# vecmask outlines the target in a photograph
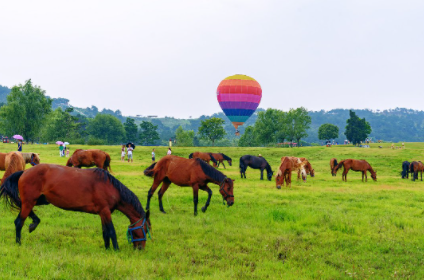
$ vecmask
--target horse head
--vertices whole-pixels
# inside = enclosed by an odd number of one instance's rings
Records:
[[[307,163],[306,161],[301,163],[299,168],[301,173],[302,179],[305,183],[307,180],[307,173],[305,169],[305,167]]]
[[[228,206],[232,206],[234,204],[233,185],[234,180],[231,179],[226,177],[221,183],[220,186],[220,190],[219,190],[223,198],[227,203]]]
[[[147,211],[144,216],[139,220],[129,226],[128,229],[127,234],[128,242],[132,242],[133,244],[134,249],[144,249],[146,244],[147,238],[149,237],[151,238],[150,234],[151,228],[152,230],[150,219],[150,213],[151,212]]]
[[[267,172],[267,177],[270,182],[273,176],[273,172],[274,173],[271,169],[268,171]]]
[[[377,171],[374,171],[374,173],[371,173],[371,176],[374,181],[377,181]]]
[[[31,165],[33,162],[35,166],[36,165],[40,164],[41,160],[40,159],[39,154],[35,153],[32,153],[31,156]]]
[[[232,160],[227,160],[228,163],[231,167],[232,165]]]
[[[284,175],[281,169],[279,169],[276,176],[276,185],[277,189],[281,189],[281,185],[285,184],[284,183]]]

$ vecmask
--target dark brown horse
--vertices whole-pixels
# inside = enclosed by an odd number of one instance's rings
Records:
[[[347,181],[347,174],[351,168],[352,171],[362,172],[362,181],[364,181],[364,177],[365,177],[365,181],[367,181],[367,171],[371,172],[371,176],[374,181],[377,181],[377,178],[376,173],[372,168],[369,163],[365,160],[346,159],[348,160],[343,160],[338,163],[338,165],[333,168],[333,175],[343,166],[344,170],[343,172],[342,179],[343,181]]]
[[[163,182],[162,186],[158,192],[159,202],[159,207],[161,212],[166,213],[163,208],[162,198],[171,183],[184,187],[185,186],[189,186],[193,188],[194,215],[197,215],[198,191],[200,189],[208,193],[208,198],[204,207],[202,207],[202,211],[205,212],[210,203],[212,195],[212,190],[206,185],[209,183],[213,183],[219,185],[220,189],[219,190],[223,198],[227,203],[228,207],[234,205],[233,184],[233,180],[229,178],[211,166],[199,159],[187,159],[176,156],[169,155],[164,157],[158,162],[153,164],[143,172],[146,176],[153,177],[154,181],[152,186],[148,192],[148,198],[146,208],[149,210],[150,200],[158,186]]]
[[[302,162],[299,158],[291,157],[282,157],[281,159],[281,163],[277,173],[276,180],[276,185],[277,189],[281,189],[281,186],[284,186],[284,181],[286,184],[286,186],[291,188],[291,175],[293,171],[297,171],[301,173],[303,180],[306,181],[306,176],[305,165],[307,164],[307,160]]]
[[[218,168],[221,163],[224,167],[225,170],[226,168],[224,164],[224,161],[227,161],[230,166],[232,166],[232,159],[224,154],[222,153],[211,153],[214,158],[218,163],[217,166],[215,163],[214,166]]]
[[[79,168],[84,167],[91,167],[95,166],[102,169],[112,172],[110,165],[111,159],[109,154],[101,150],[95,149],[91,149],[87,150],[77,149],[68,160],[66,166]]]
[[[332,176],[336,176],[337,170],[334,172],[333,171],[334,167],[338,165],[337,159],[336,158],[332,158],[330,161],[330,169]]]
[[[420,171],[421,175],[421,181],[423,181],[422,178],[422,174],[424,170],[424,166],[422,162],[420,161],[413,161],[410,165],[410,173],[412,173],[412,179],[414,182],[417,178],[418,181],[418,174]]]
[[[21,231],[27,216],[31,217],[33,222],[29,227],[30,232],[34,231],[40,222],[40,220],[33,211],[34,206],[52,204],[62,209],[100,215],[103,229],[103,236],[105,247],[109,248],[111,238],[114,249],[118,249],[117,239],[111,216],[114,210],[119,210],[129,219],[131,224],[128,230],[129,235],[134,247],[139,249],[144,248],[147,239],[146,232],[148,233],[150,225],[149,212],[145,212],[135,194],[106,171],[101,169],[88,169],[84,170],[49,164],[40,164],[24,172],[20,171],[15,173],[8,177],[0,189],[0,197],[5,198],[7,203],[21,211],[15,221],[16,235],[16,242],[21,243]]]
[[[217,161],[212,154],[213,153],[196,152],[189,154],[189,159],[196,158],[198,158],[208,163],[208,165],[211,160],[213,163],[214,167],[216,167],[218,163],[217,162]]]

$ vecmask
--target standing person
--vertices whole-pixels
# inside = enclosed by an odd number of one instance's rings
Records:
[[[130,158],[132,163],[133,161],[133,151],[134,149],[130,144],[127,149],[127,154],[128,162],[130,162]]]
[[[169,139],[169,147],[172,147],[172,139]]]
[[[167,155],[171,155],[172,153],[171,148],[168,148]]]
[[[68,147],[66,150],[66,157],[69,157],[70,151]]]
[[[402,144],[402,149],[405,149],[405,145],[403,141]]]
[[[18,140],[18,151],[21,152],[22,152],[22,144],[23,146],[22,140]]]
[[[63,156],[63,152],[64,148],[62,144],[61,143],[59,147],[60,153],[61,158]]]
[[[121,162],[124,162],[125,160],[125,156],[126,154],[125,149],[125,145],[122,145],[121,152]]]
[[[156,162],[155,161],[155,149],[153,149],[152,152],[152,163]]]

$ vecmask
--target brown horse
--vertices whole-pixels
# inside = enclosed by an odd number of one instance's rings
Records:
[[[158,186],[163,182],[162,186],[158,192],[159,202],[159,207],[161,212],[166,213],[163,208],[162,198],[171,183],[173,183],[179,186],[191,186],[193,189],[194,215],[197,215],[198,191],[200,189],[208,193],[208,198],[204,207],[202,207],[202,211],[205,212],[210,203],[212,195],[212,190],[206,185],[209,183],[213,183],[220,186],[220,192],[224,200],[226,201],[228,206],[232,206],[234,203],[233,186],[233,180],[229,178],[211,166],[199,159],[187,159],[170,155],[165,157],[145,170],[144,173],[147,176],[153,177],[154,181],[152,186],[148,192],[148,198],[146,208],[149,210],[150,200]]]
[[[110,164],[111,159],[109,154],[101,150],[95,149],[91,149],[87,150],[77,149],[68,160],[66,166],[79,168],[84,167],[91,167],[95,166],[102,169],[112,172]]]
[[[6,178],[18,171],[22,171],[25,170],[25,161],[20,152],[9,152],[5,158],[5,168],[6,170],[1,180],[1,184],[3,184]]]
[[[40,164],[24,172],[20,171],[13,174],[6,179],[0,190],[0,197],[5,198],[7,203],[21,211],[15,221],[16,235],[16,242],[21,243],[21,231],[27,216],[31,217],[33,222],[29,227],[30,232],[34,231],[40,222],[40,220],[33,211],[34,206],[52,204],[63,209],[100,215],[103,229],[103,236],[105,247],[109,248],[111,238],[114,249],[118,249],[117,239],[111,216],[114,210],[119,210],[129,219],[131,224],[128,229],[129,238],[135,248],[144,248],[147,238],[146,234],[149,230],[150,225],[149,212],[144,212],[140,202],[135,194],[106,171],[98,168],[83,170],[50,164]]]
[[[330,169],[332,176],[336,176],[337,170],[334,172],[333,171],[334,167],[338,165],[337,159],[336,158],[332,158],[330,161]]]
[[[377,178],[376,173],[372,168],[369,163],[365,160],[346,159],[348,160],[343,160],[338,163],[338,165],[333,168],[333,176],[343,165],[344,169],[342,176],[342,180],[347,182],[347,174],[351,168],[353,171],[362,172],[362,181],[364,181],[364,177],[365,177],[365,181],[367,181],[367,171],[371,172],[371,176],[374,181],[377,181]]]
[[[215,163],[214,166],[218,168],[221,163],[224,167],[225,170],[226,168],[224,164],[225,159],[231,167],[232,165],[232,159],[224,154],[222,153],[211,153],[213,157],[218,163],[217,166]]]
[[[417,178],[418,181],[418,174],[420,171],[421,175],[421,181],[423,181],[422,178],[422,174],[424,170],[424,166],[422,162],[420,161],[413,161],[410,166],[410,171],[412,174],[412,179],[414,182]]]
[[[189,154],[189,159],[196,158],[198,158],[208,163],[208,165],[211,160],[213,163],[214,167],[217,167],[218,162],[217,161],[212,154],[213,153],[196,152]]]
[[[301,173],[302,177],[303,180],[306,181],[306,173],[305,166],[307,162],[308,161],[304,161],[302,162],[299,158],[291,157],[282,157],[281,160],[281,164],[277,173],[276,180],[276,185],[277,189],[281,189],[282,184],[284,187],[284,182],[286,182],[286,186],[291,188],[291,177],[292,171],[298,171]]]
[[[31,163],[31,165],[35,165],[40,163],[40,161],[39,154],[35,153],[23,153],[19,152],[22,156],[26,163]],[[12,153],[0,153],[0,170],[5,171],[6,169],[6,156]]]
[[[310,163],[306,158],[302,157],[303,158],[298,158],[302,161],[300,162],[306,162],[304,167],[307,175],[310,175],[311,177],[315,177],[315,173],[313,168],[312,167]],[[299,169],[298,174],[298,179],[300,179],[300,174],[301,176],[300,172],[301,173]]]

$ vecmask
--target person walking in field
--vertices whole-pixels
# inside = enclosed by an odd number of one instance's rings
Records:
[[[172,153],[171,148],[168,148],[167,155],[171,155]]]
[[[125,160],[126,151],[125,150],[125,145],[122,145],[121,152],[121,162],[124,162]]]
[[[156,162],[155,161],[155,149],[153,149],[152,152],[152,163]]]
[[[22,144],[23,146],[22,140],[18,140],[18,151],[21,152],[22,152]]]
[[[62,157],[64,155],[63,150],[64,152],[64,148],[62,144],[60,146],[59,144],[60,156]]]
[[[127,151],[127,155],[128,161],[129,163],[131,158],[131,164],[133,161],[133,152],[134,148],[130,145],[129,147],[128,145]]]

